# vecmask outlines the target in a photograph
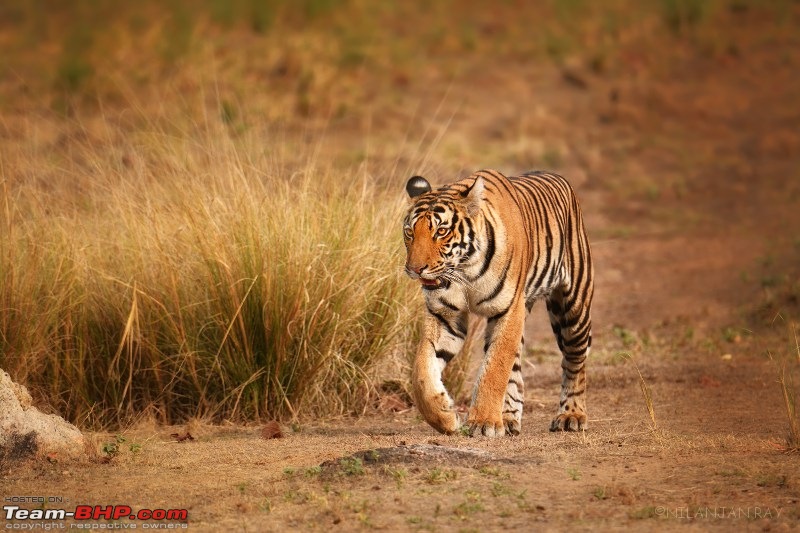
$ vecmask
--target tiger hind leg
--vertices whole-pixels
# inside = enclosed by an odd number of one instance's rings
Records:
[[[562,382],[558,412],[550,424],[550,431],[581,431],[588,428],[588,419],[586,407],[586,378],[585,363],[591,344],[590,298],[583,302],[579,302],[571,295],[565,296],[559,290],[547,300],[547,307],[553,331],[562,354]],[[574,302],[573,308],[565,309],[565,302]]]

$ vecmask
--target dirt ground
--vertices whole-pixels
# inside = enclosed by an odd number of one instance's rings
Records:
[[[540,307],[534,309],[525,338],[533,339],[526,363],[526,409],[521,436],[496,439],[439,436],[398,398],[364,417],[321,422],[310,420],[282,426],[283,438],[264,439],[261,427],[189,425],[175,428],[139,426],[123,432],[124,440],[100,433],[91,435],[99,450],[115,441],[116,453],[75,464],[52,459],[7,467],[0,482],[3,497],[43,496],[61,498],[67,511],[78,505],[127,505],[134,509],[188,509],[188,529],[261,531],[382,529],[418,531],[696,529],[785,531],[800,529],[800,454],[787,450],[788,423],[777,361],[786,360],[796,370],[800,351],[795,342],[800,333],[800,110],[800,54],[776,51],[771,42],[752,42],[748,48],[722,57],[688,57],[677,67],[643,76],[601,75],[581,67],[476,64],[421,104],[419,114],[442,105],[455,109],[443,143],[467,144],[464,168],[480,167],[481,156],[505,163],[504,171],[523,171],[517,150],[496,158],[496,151],[536,135],[550,134],[556,154],[549,163],[573,182],[582,201],[596,262],[595,342],[588,369],[590,430],[582,434],[546,431],[557,404],[561,361]],[[484,79],[505,80],[501,85],[465,83],[480,72]],[[397,176],[399,195],[406,177]],[[144,523],[124,520],[117,526]]]

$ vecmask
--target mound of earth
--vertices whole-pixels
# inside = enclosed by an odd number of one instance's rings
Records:
[[[412,463],[461,464],[465,462],[484,462],[497,461],[498,459],[490,453],[484,450],[467,448],[458,448],[433,444],[403,444],[396,446],[360,451],[337,460],[324,461],[320,466],[324,469],[329,468],[336,468],[344,462],[359,460],[366,464]]]
[[[8,374],[0,368],[0,462],[17,460],[36,455],[48,455],[55,454],[60,458],[81,456],[85,453],[87,442],[79,430],[59,416],[43,413],[32,405],[32,398],[25,387],[14,382]]]

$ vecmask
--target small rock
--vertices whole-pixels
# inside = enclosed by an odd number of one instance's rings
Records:
[[[261,437],[265,439],[272,439],[283,438],[284,435],[278,422],[273,420],[266,423],[261,432]]]
[[[170,435],[172,438],[178,442],[190,441],[194,441],[195,440],[193,436],[187,431],[186,433],[182,434],[177,433],[173,433]]]

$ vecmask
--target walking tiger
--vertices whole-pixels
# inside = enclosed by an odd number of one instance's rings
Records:
[[[425,177],[413,176],[405,185],[412,202],[403,223],[407,274],[422,285],[427,310],[423,333],[412,368],[413,393],[417,407],[427,422],[440,432],[450,434],[460,430],[461,422],[442,380],[442,372],[449,361],[458,354],[466,337],[469,312],[487,317],[483,363],[477,377],[466,422],[469,435],[499,436],[520,433],[524,398],[521,359],[524,347],[524,322],[535,301],[544,297],[552,328],[562,355],[562,384],[558,411],[550,425],[550,431],[575,431],[587,429],[585,361],[591,346],[591,305],[593,294],[593,266],[581,210],[571,186],[559,175],[539,171],[508,178],[495,170],[482,170],[462,180],[433,189]]]

